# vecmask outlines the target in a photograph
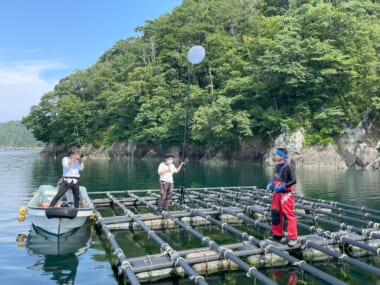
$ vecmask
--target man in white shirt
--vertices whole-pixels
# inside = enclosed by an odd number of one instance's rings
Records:
[[[160,197],[158,201],[156,213],[158,216],[163,210],[167,211],[169,206],[172,193],[174,189],[174,185],[173,174],[178,173],[182,168],[185,162],[182,162],[177,168],[173,163],[174,154],[166,154],[165,156],[166,162],[161,162],[158,168],[158,174],[160,177],[159,181],[160,185]]]
[[[74,207],[79,208],[79,202],[80,198],[79,193],[79,184],[80,174],[79,172],[83,170],[85,165],[80,161],[82,156],[80,150],[74,146],[70,151],[68,156],[67,156],[62,159],[63,173],[62,180],[59,185],[59,188],[57,193],[50,203],[50,207],[54,207],[60,198],[71,188],[74,198]]]

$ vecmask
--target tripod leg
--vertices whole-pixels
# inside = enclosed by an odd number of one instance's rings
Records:
[[[182,185],[180,188],[180,194],[179,203],[181,204],[185,203],[184,191],[185,191],[184,187]]]
[[[179,202],[180,204],[184,204],[186,203],[185,200],[185,195],[186,195],[188,199],[191,203],[192,205],[193,203],[193,201],[191,200],[189,195],[186,189],[182,186],[181,185],[180,192],[180,197]]]

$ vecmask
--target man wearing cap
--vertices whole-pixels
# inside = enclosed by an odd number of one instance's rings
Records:
[[[158,168],[158,175],[160,176],[159,180],[160,186],[160,197],[158,201],[156,213],[157,215],[161,214],[162,210],[167,211],[169,206],[172,193],[174,189],[174,185],[173,174],[177,173],[181,170],[184,163],[183,161],[177,168],[173,163],[174,155],[169,153],[165,155],[166,162],[161,162]]]
[[[296,184],[296,177],[291,166],[287,162],[288,157],[286,148],[278,148],[275,153],[276,164],[274,171],[274,179],[269,183],[267,188],[273,191],[271,207],[272,224],[271,228],[273,234],[272,239],[276,241],[283,241],[283,235],[284,219],[287,219],[288,246],[296,246],[298,236],[296,218],[294,211],[294,189],[293,185]]]
[[[81,160],[82,155],[79,149],[74,147],[69,151],[69,156],[65,156],[62,160],[63,172],[62,178],[59,184],[59,188],[57,193],[51,202],[49,207],[54,207],[60,198],[71,188],[74,198],[74,207],[79,208],[80,196],[79,191],[79,184],[80,174],[79,172],[83,170],[84,166]]]

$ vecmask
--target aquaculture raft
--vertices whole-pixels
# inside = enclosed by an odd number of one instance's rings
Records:
[[[245,271],[247,278],[257,279],[263,284],[278,284],[273,280],[258,270],[263,267],[290,266],[296,267],[317,277],[330,284],[347,284],[342,280],[324,272],[312,265],[313,262],[334,259],[347,263],[377,278],[380,276],[380,269],[357,258],[370,255],[380,256],[380,211],[348,204],[304,197],[295,195],[295,212],[298,218],[297,224],[299,231],[306,234],[298,236],[298,244],[294,247],[269,240],[270,232],[270,210],[271,193],[253,186],[242,187],[187,188],[185,194],[179,192],[171,201],[171,210],[158,215],[152,214],[157,210],[156,203],[159,193],[159,189],[147,190],[135,190],[96,192],[89,192],[99,198],[92,199],[96,209],[96,223],[105,235],[117,260],[118,274],[133,284],[166,278],[175,275],[187,276],[197,284],[207,284],[205,276],[218,271],[237,269]],[[157,254],[128,258],[111,232],[118,230],[143,231],[157,244]],[[181,228],[202,242],[205,247],[183,250],[177,250],[158,235],[156,231],[169,228]],[[197,228],[206,225],[214,225],[223,233],[228,232],[236,236],[236,243],[222,245],[201,233]],[[115,207],[120,209],[124,215],[103,217],[98,210],[107,207]],[[248,227],[265,230],[266,234],[259,238],[240,230],[242,224]],[[144,213],[148,209],[151,213]]]

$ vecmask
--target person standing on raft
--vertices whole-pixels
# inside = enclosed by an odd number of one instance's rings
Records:
[[[283,148],[278,148],[275,153],[276,164],[274,170],[274,179],[269,183],[267,188],[273,191],[271,206],[272,227],[271,227],[273,235],[271,239],[279,242],[283,241],[284,220],[287,220],[287,226],[286,230],[288,234],[288,239],[287,244],[292,247],[296,245],[298,235],[296,217],[294,211],[294,189],[293,185],[296,184],[296,177],[291,166],[287,161],[288,159],[287,150]]]
[[[161,162],[158,168],[158,175],[160,176],[159,180],[160,186],[160,197],[158,201],[156,213],[159,216],[163,210],[167,211],[169,206],[172,193],[174,189],[174,185],[173,174],[177,173],[181,170],[184,163],[183,161],[177,168],[173,163],[174,155],[169,153],[165,155],[166,160],[165,162]]]

